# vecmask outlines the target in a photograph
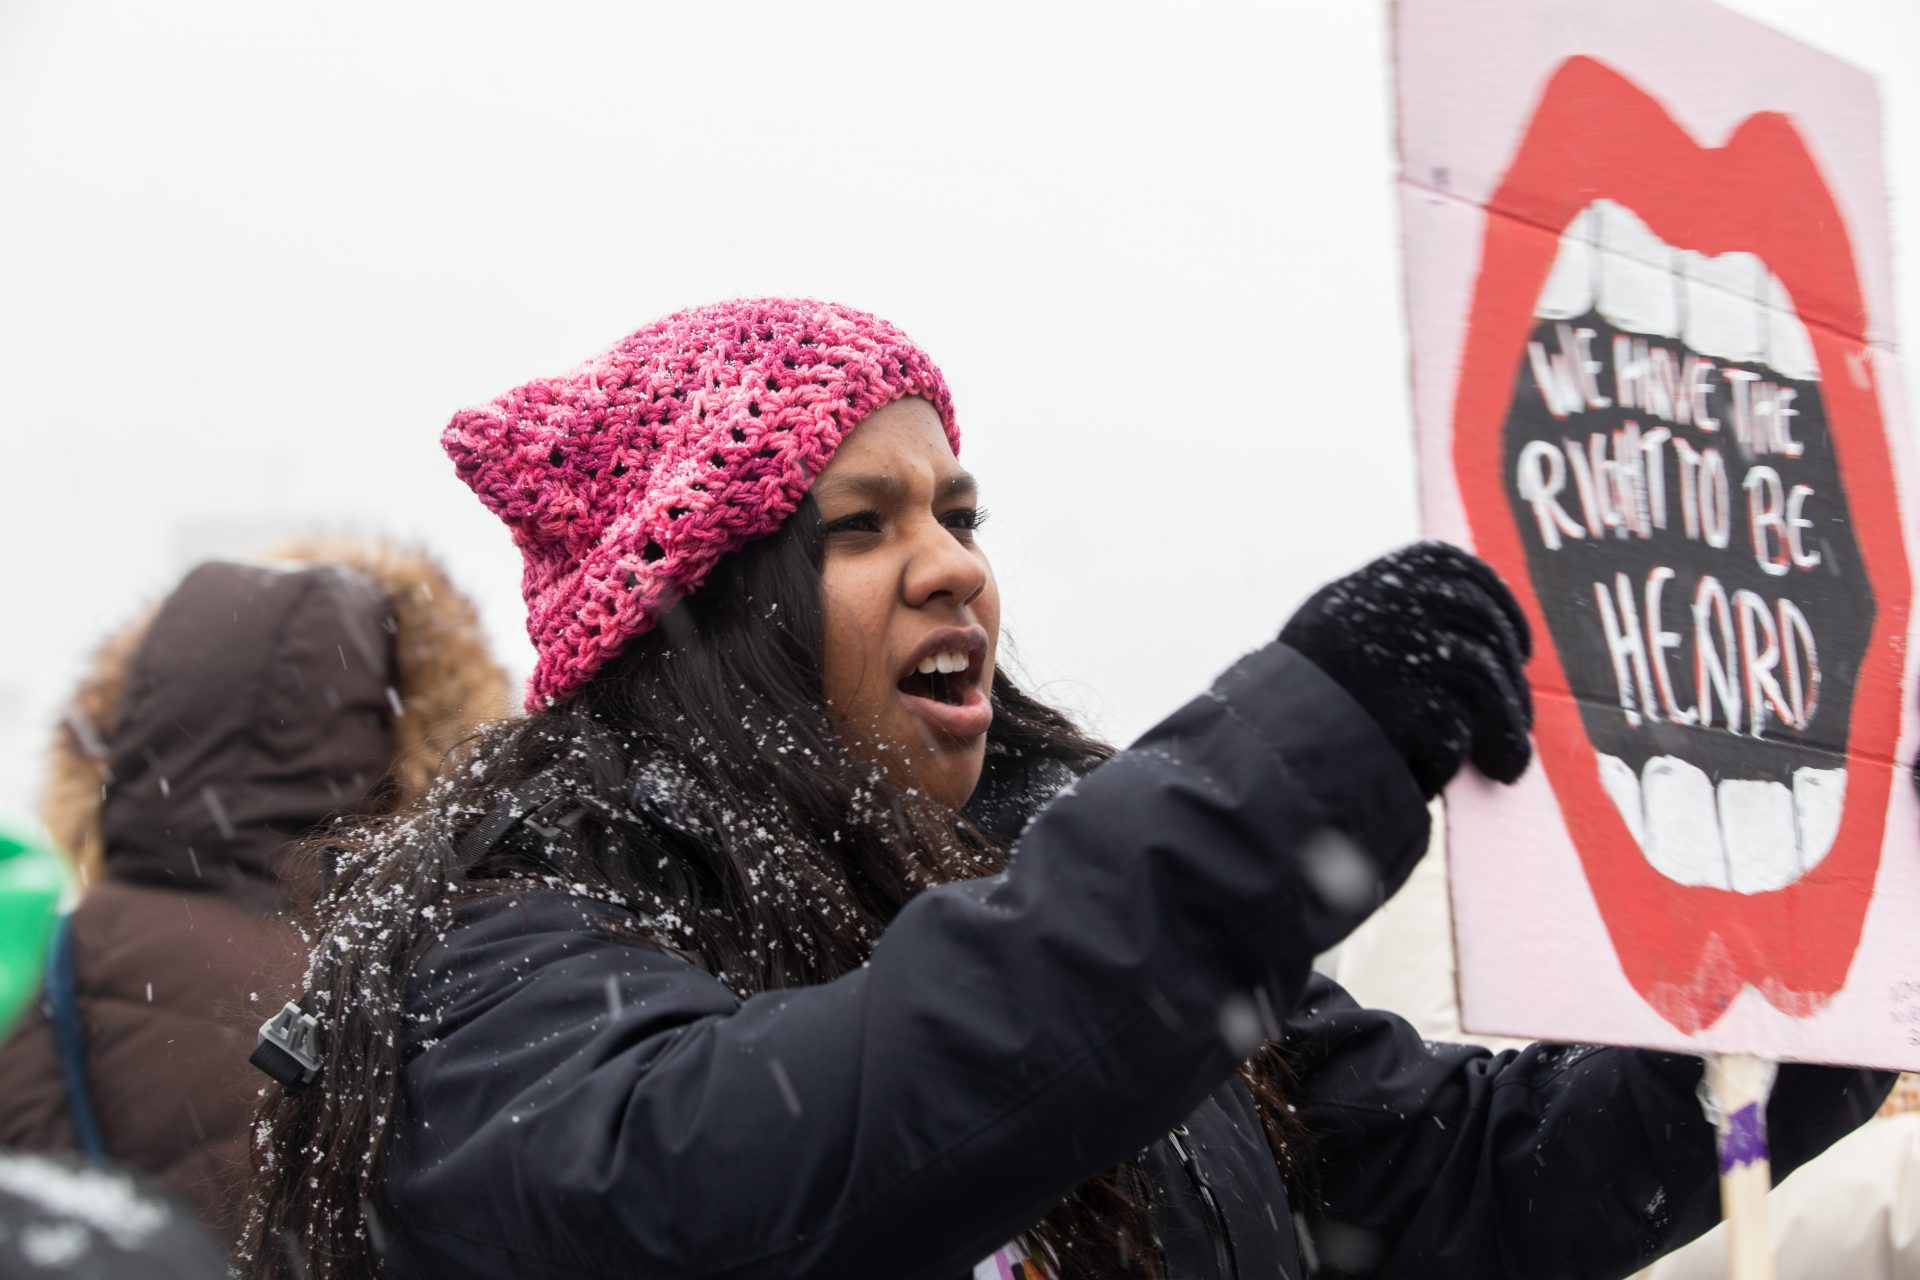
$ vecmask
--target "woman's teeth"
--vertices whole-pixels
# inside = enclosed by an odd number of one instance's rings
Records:
[[[969,656],[963,652],[943,652],[929,655],[921,660],[916,668],[917,673],[924,675],[938,673],[947,674],[965,671],[969,664]]]

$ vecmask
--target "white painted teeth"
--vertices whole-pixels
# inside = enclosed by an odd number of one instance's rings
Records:
[[[1641,781],[1625,761],[1605,754],[1598,754],[1602,784],[1614,802],[1635,840],[1645,848],[1646,844]]]
[[[1675,288],[1673,252],[1630,210],[1611,201],[1598,201],[1595,210],[1599,251],[1598,310],[1617,327],[1638,333],[1686,339],[1680,332],[1680,291]]]
[[[1776,371],[1790,378],[1802,380],[1818,380],[1819,366],[1808,330],[1798,317],[1793,301],[1782,283],[1770,274],[1767,299],[1769,319],[1768,363]]]
[[[1641,778],[1644,821],[1643,852],[1652,866],[1668,878],[1682,884],[1729,888],[1726,860],[1717,818],[1712,783],[1704,772],[1682,759],[1657,756],[1646,764]]]
[[[1638,777],[1625,761],[1602,753],[1598,757],[1601,781],[1649,863],[1662,875],[1681,884],[1711,887],[1746,894],[1774,891],[1797,881],[1827,856],[1837,832],[1844,800],[1846,770],[1803,768],[1794,771],[1792,787],[1768,780],[1725,779],[1716,786],[1701,769],[1675,756],[1650,758]]]
[[[1597,216],[1597,204],[1582,209],[1561,234],[1558,254],[1535,307],[1535,314],[1542,318],[1560,320],[1583,316],[1593,309],[1596,281],[1594,224]]]
[[[1736,893],[1755,893],[1780,888],[1798,879],[1800,872],[1793,798],[1786,786],[1772,780],[1723,780],[1718,788],[1720,831],[1728,853],[1729,881]]]
[[[1742,363],[1766,363],[1769,353],[1771,327],[1765,299],[1774,278],[1757,256],[1737,251],[1712,258],[1688,249],[1676,254],[1682,277],[1684,324],[1683,342],[1699,353]]]
[[[944,652],[929,655],[921,660],[915,670],[920,674],[932,674],[936,672],[946,674],[965,671],[969,664],[968,655],[962,652]]]
[[[1610,200],[1596,200],[1580,211],[1560,234],[1559,252],[1534,310],[1545,319],[1570,319],[1596,310],[1617,328],[1650,336],[1677,338],[1698,354],[1732,362],[1765,364],[1787,379],[1815,380],[1820,375],[1810,336],[1784,286],[1759,257],[1742,251],[1713,256],[1663,242],[1631,209]]]
[[[1794,771],[1793,796],[1801,849],[1814,851],[1804,864],[1810,870],[1830,848],[1837,834],[1844,805],[1846,769],[1801,769]]]

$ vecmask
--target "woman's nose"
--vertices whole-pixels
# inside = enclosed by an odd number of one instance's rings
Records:
[[[981,593],[987,581],[988,571],[983,555],[976,549],[963,544],[946,525],[931,517],[924,522],[912,542],[903,576],[903,595],[910,606],[921,607],[947,596],[961,605],[968,604]]]

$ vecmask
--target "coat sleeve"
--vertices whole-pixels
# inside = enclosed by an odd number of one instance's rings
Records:
[[[901,912],[861,970],[832,982],[736,999],[708,974],[664,954],[591,937],[570,900],[529,894],[452,932],[427,963],[413,1011],[423,1046],[403,1069],[404,1118],[381,1209],[395,1274],[440,1277],[522,1268],[566,1276],[739,1277],[885,1274],[897,1278],[955,1276],[1036,1221],[1077,1183],[1131,1156],[1186,1115],[1236,1064],[1220,1032],[1222,1007],[1260,986],[1282,1010],[1304,990],[1312,955],[1338,939],[1378,900],[1314,873],[1312,854],[1333,837],[1367,849],[1384,865],[1406,865],[1425,844],[1427,811],[1397,755],[1365,714],[1311,664],[1277,644],[1252,654],[1203,694],[1053,802],[1021,838],[1009,873],[928,890]]]
[[[1696,1057],[1641,1050],[1541,1045],[1494,1054],[1480,1048],[1428,1042],[1396,1015],[1360,1008],[1330,980],[1316,976],[1287,1030],[1303,1126],[1312,1138],[1317,1186],[1304,1218],[1321,1276],[1417,1277],[1552,1276],[1580,1280],[1621,1277],[1710,1228],[1720,1215],[1714,1136],[1697,1096],[1703,1068]],[[1775,1178],[1784,1177],[1872,1115],[1893,1084],[1889,1073],[1788,1064],[1780,1070],[1768,1109],[1769,1139]]]
[[[1852,1280],[1907,1280],[1920,1274],[1920,1114],[1907,1113],[1877,1118],[1853,1132],[1803,1170],[1773,1196],[1768,1217],[1777,1271],[1781,1277],[1840,1276]],[[1637,1280],[1722,1280],[1727,1271],[1727,1244],[1723,1225],[1653,1264]]]

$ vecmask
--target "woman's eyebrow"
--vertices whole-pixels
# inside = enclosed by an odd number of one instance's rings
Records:
[[[821,481],[814,489],[815,500],[828,499],[844,494],[883,504],[899,502],[905,495],[907,483],[899,477],[881,474],[848,474]],[[977,480],[969,473],[959,472],[941,482],[937,489],[936,498],[941,500],[972,496],[978,492]]]

